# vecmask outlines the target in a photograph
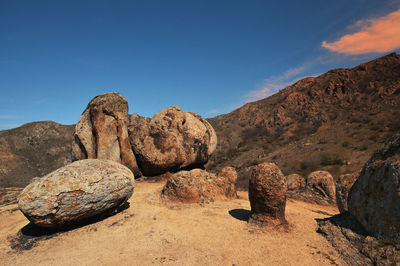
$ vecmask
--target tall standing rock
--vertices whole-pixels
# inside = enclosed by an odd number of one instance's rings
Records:
[[[72,146],[72,160],[90,159],[94,158],[112,160],[124,164],[137,176],[141,175],[134,155],[129,142],[127,125],[128,123],[128,104],[126,99],[118,93],[108,93],[99,95],[92,99],[81,116],[75,128],[74,139]]]
[[[367,231],[379,238],[391,243],[400,244],[400,136],[396,136],[382,149],[377,151],[364,166],[360,175],[350,190],[347,204],[349,213],[353,215],[364,227]]]
[[[177,106],[171,106],[157,113],[150,119],[144,118],[135,114],[130,116],[130,123],[128,127],[130,143],[138,161],[139,166],[144,175],[149,176],[159,175],[168,171],[177,171],[181,169],[190,169],[203,166],[207,161],[216,148],[217,142],[217,137],[215,132],[211,125],[204,119],[195,113],[183,111]]]
[[[279,168],[274,163],[263,163],[254,167],[249,182],[249,198],[251,206],[252,214],[249,221],[252,222],[270,225],[279,225],[287,223],[285,218],[286,196],[287,188],[286,179]]]

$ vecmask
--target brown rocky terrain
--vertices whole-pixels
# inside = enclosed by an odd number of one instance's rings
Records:
[[[71,145],[75,125],[63,125],[49,121],[37,122],[29,123],[14,129],[0,131],[0,188],[13,187],[25,187],[33,177],[40,177],[71,162]]]
[[[255,102],[249,103],[230,113],[208,119],[217,133],[218,145],[206,168],[210,170],[217,170],[227,165],[234,165],[238,171],[239,186],[246,189],[252,166],[265,161],[275,162],[286,175],[295,172],[305,176],[315,170],[327,170],[336,177],[341,174],[359,171],[375,150],[379,148],[400,129],[400,54],[393,53],[350,69],[335,69],[316,77],[305,78],[269,97]]]
[[[130,207],[115,215],[94,223],[63,232],[40,230],[32,226],[15,205],[0,207],[0,265],[161,265],[297,265],[300,257],[302,265],[346,265],[337,252],[324,237],[316,232],[317,226],[316,218],[323,219],[337,212],[337,208],[330,206],[322,206],[295,200],[288,200],[286,208],[286,219],[291,226],[287,232],[270,230],[264,231],[248,224],[250,205],[246,192],[240,191],[239,198],[227,201],[221,200],[199,204],[189,204],[174,202],[163,202],[160,196],[165,182],[154,183],[144,182],[136,182],[134,194],[129,201]]]

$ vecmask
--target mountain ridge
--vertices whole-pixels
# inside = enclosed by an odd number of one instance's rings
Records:
[[[269,161],[277,163],[286,175],[294,172],[306,175],[314,170],[323,169],[332,172],[334,176],[359,170],[375,150],[381,147],[385,141],[400,130],[400,123],[397,119],[400,115],[400,55],[392,53],[352,68],[340,68],[331,70],[316,77],[304,78],[266,98],[246,104],[232,112],[207,119],[215,129],[218,137],[218,146],[205,168],[215,172],[226,166],[234,166],[239,172],[238,187],[246,188],[252,166],[260,162]],[[28,123],[14,129],[0,131],[0,187],[24,187],[34,176],[41,176],[64,165],[71,161],[70,149],[75,125],[63,125],[50,121]]]
[[[337,175],[359,170],[374,150],[378,148],[400,128],[400,123],[396,119],[400,114],[400,55],[392,53],[349,69],[344,68],[334,69],[315,77],[304,78],[266,98],[246,104],[230,113],[209,119],[219,138],[219,144],[206,168],[210,170],[216,170],[230,164],[238,168],[240,186],[245,187],[251,166],[261,161],[274,161],[281,167],[285,174],[295,172],[305,175],[316,169],[326,169]]]

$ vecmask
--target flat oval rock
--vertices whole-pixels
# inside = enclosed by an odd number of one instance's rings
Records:
[[[58,169],[43,177],[34,179],[21,193],[18,197],[18,204],[21,211],[30,221],[41,227],[62,227],[67,226],[81,222],[106,212],[114,210],[124,204],[132,196],[134,187],[134,176],[130,170],[125,166],[119,163],[107,160],[91,159],[80,160]]]

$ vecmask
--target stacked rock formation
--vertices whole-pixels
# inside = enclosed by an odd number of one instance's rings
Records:
[[[140,176],[140,172],[134,155],[131,148],[128,137],[127,125],[128,119],[128,104],[126,99],[117,93],[108,93],[97,96],[91,100],[85,110],[82,114],[75,128],[74,139],[72,147],[72,161],[95,158],[111,160],[122,163],[130,169],[136,176]]]
[[[183,111],[178,106],[171,106],[157,113],[150,119],[143,118],[136,115],[130,116],[129,133],[130,142],[137,157],[139,166],[144,175],[151,176],[161,174],[167,171],[176,171],[182,169],[189,169],[201,167],[206,163],[218,144],[216,134],[210,123],[195,113]]]
[[[207,162],[217,145],[217,139],[215,131],[207,121],[195,113],[183,111],[178,106],[173,106],[160,111],[151,118],[145,118],[136,114],[128,115],[128,104],[126,99],[117,93],[108,93],[94,97],[89,103],[76,126],[72,148],[72,161],[90,158],[107,159],[124,164],[138,177],[143,174],[147,176],[153,176],[163,174],[167,172],[173,172],[201,167]]]
[[[88,219],[113,211],[125,203],[131,197],[134,187],[133,185],[134,177],[131,171],[126,167],[119,163],[107,160],[89,159],[75,162],[61,168],[41,178],[34,179],[22,192],[18,198],[19,208],[30,221],[41,227],[63,227],[86,221]]]
[[[286,197],[287,188],[286,179],[279,168],[274,163],[263,163],[254,167],[249,181],[249,197],[252,214],[249,221],[257,224],[277,226],[287,224],[285,217]]]
[[[186,203],[194,203],[211,202],[218,198],[232,198],[237,197],[235,186],[237,175],[235,170],[231,167],[226,167],[220,171],[217,175],[213,174],[201,169],[194,169],[190,171],[180,171],[176,173],[171,177],[168,180],[162,191],[162,196],[169,200],[178,201]]]
[[[400,135],[390,140],[384,148],[375,152],[368,162],[364,166],[360,175],[350,190],[347,204],[349,213],[353,215],[368,232],[387,242],[395,244],[400,244]]]

